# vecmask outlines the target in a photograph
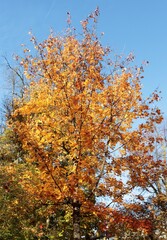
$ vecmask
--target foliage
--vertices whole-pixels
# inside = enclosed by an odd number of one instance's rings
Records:
[[[156,143],[154,158],[155,156],[155,162],[157,163],[155,166],[154,173],[155,175],[153,183],[149,181],[149,186],[147,189],[150,195],[149,203],[149,207],[151,214],[152,212],[153,227],[153,231],[155,236],[159,239],[163,239],[167,238],[167,219],[166,215],[167,207],[167,165],[166,156],[167,158],[166,151],[166,142],[167,144],[166,135],[166,128],[165,123],[161,128],[155,129],[155,136],[157,139],[161,139],[162,140]]]
[[[27,198],[26,193],[18,183],[15,173],[13,172],[14,168],[11,164],[7,164],[9,165],[3,166],[1,164],[0,173],[0,203],[1,207],[0,222],[1,227],[0,234],[0,239],[26,239],[26,232],[28,232],[29,231],[25,229],[26,224],[30,221],[32,212],[31,207],[32,207],[32,203],[30,203],[30,199]]]
[[[69,30],[65,36],[54,36],[52,32],[48,39],[39,44],[33,35],[31,40],[36,50],[35,58],[30,54],[28,49],[24,49],[25,57],[21,59],[20,64],[24,69],[24,73],[29,82],[22,98],[16,98],[14,102],[14,112],[9,120],[8,124],[17,136],[27,154],[25,158],[28,164],[35,167],[35,172],[26,169],[20,181],[21,187],[27,192],[29,196],[33,196],[44,205],[51,203],[52,207],[47,210],[47,216],[56,215],[62,221],[58,224],[62,229],[58,234],[58,239],[66,239],[64,228],[73,232],[73,239],[81,239],[81,234],[86,240],[97,234],[113,236],[113,224],[121,224],[121,220],[119,210],[115,211],[121,206],[128,207],[124,197],[133,192],[137,187],[146,188],[148,183],[148,168],[150,181],[155,181],[153,172],[155,163],[153,156],[154,144],[156,140],[152,135],[155,124],[160,124],[162,120],[161,111],[152,104],[159,99],[158,93],[154,92],[150,98],[144,99],[142,95],[141,82],[143,67],[137,68],[132,66],[133,56],[129,56],[124,60],[117,61],[113,59],[111,50],[102,46],[95,33],[95,29],[89,30],[90,21],[96,22],[98,9],[82,22],[83,34],[78,36],[73,29]],[[148,222],[126,214],[123,218],[129,228],[145,231],[144,223],[149,226]],[[128,205],[134,212],[138,209],[139,203]],[[64,212],[64,216],[59,216],[61,207]],[[131,223],[136,220],[137,229]]]

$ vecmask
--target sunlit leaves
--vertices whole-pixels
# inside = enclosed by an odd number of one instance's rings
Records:
[[[36,199],[42,199],[45,203],[49,200],[57,204],[65,204],[68,198],[68,202],[73,208],[77,202],[82,212],[91,213],[106,221],[105,210],[108,204],[102,197],[107,197],[107,201],[123,205],[124,196],[138,186],[144,188],[147,184],[147,177],[146,169],[151,168],[153,161],[151,154],[154,149],[154,140],[148,135],[154,131],[154,124],[162,121],[160,109],[155,109],[150,105],[159,98],[156,93],[148,100],[143,99],[140,80],[141,69],[130,67],[126,69],[117,63],[117,70],[112,65],[107,67],[106,62],[112,56],[109,49],[103,47],[95,34],[87,29],[91,17],[82,23],[83,33],[82,37],[78,37],[74,34],[68,34],[62,37],[51,34],[44,42],[37,44],[36,39],[32,38],[37,53],[36,57],[27,54],[25,58],[21,60],[21,64],[24,68],[26,77],[30,80],[30,87],[26,90],[23,99],[14,101],[18,107],[12,116],[11,126],[19,137],[24,149],[28,152],[27,161],[35,165],[38,170],[35,174],[36,178],[31,177],[31,184],[25,174],[22,183],[25,189],[34,194],[37,188]],[[125,185],[122,176],[124,172],[128,173],[128,178]],[[108,214],[113,212],[110,207]]]

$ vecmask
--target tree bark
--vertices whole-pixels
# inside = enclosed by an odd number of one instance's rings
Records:
[[[73,206],[73,240],[81,240],[80,227],[80,211],[81,203],[80,205],[79,201],[75,201],[75,199],[72,206]]]

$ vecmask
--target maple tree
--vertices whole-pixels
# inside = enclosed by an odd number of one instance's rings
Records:
[[[72,220],[73,240],[81,239],[82,226],[86,228],[94,222],[93,229],[103,235],[107,232],[111,236],[113,228],[108,224],[118,219],[114,204],[117,206],[124,205],[124,197],[138,187],[146,187],[148,180],[147,169],[150,169],[154,161],[152,154],[156,138],[152,137],[154,130],[154,125],[162,122],[161,111],[152,104],[159,99],[158,93],[154,92],[150,98],[144,99],[142,95],[141,80],[143,72],[143,67],[132,67],[133,56],[131,55],[122,60],[113,59],[111,48],[103,47],[95,32],[94,24],[91,31],[88,27],[91,21],[95,24],[98,14],[98,9],[85,20],[81,22],[83,31],[82,35],[77,36],[72,28],[63,36],[56,36],[52,33],[46,40],[39,44],[33,35],[31,39],[36,50],[36,56],[31,56],[29,49],[24,49],[25,57],[19,61],[24,70],[24,74],[29,81],[29,85],[21,98],[16,98],[14,102],[14,111],[8,123],[15,133],[22,144],[23,149],[27,152],[26,161],[36,167],[36,172],[32,173],[27,170],[24,174],[29,177],[23,177],[21,184],[26,191],[37,199],[41,199],[44,204],[51,202],[53,206],[52,211],[60,210],[60,206],[69,207],[70,221]],[[87,238],[92,238],[94,233],[88,232]],[[32,183],[33,175],[37,176],[33,185]],[[143,226],[143,221],[137,221],[139,225]],[[133,204],[133,209],[137,208],[137,204]],[[88,218],[93,220],[89,223]]]

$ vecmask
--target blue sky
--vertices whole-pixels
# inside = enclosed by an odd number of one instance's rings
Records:
[[[158,87],[162,92],[162,99],[160,106],[166,115],[167,97],[167,16],[167,0],[125,0],[60,0],[7,0],[1,1],[0,12],[0,97],[1,100],[6,93],[6,88],[8,88],[6,76],[3,65],[4,61],[1,56],[5,55],[11,62],[13,54],[21,54],[21,43],[29,44],[29,37],[28,33],[31,29],[39,40],[44,40],[48,35],[51,28],[58,33],[62,32],[66,29],[67,10],[71,13],[73,25],[79,28],[79,22],[84,19],[99,5],[100,10],[100,14],[98,26],[98,32],[104,32],[105,34],[102,41],[104,45],[110,45],[113,50],[117,53],[122,53],[127,54],[132,51],[136,57],[136,63],[140,65],[145,59],[151,63],[146,67],[143,81],[144,89],[144,94],[149,94]]]

